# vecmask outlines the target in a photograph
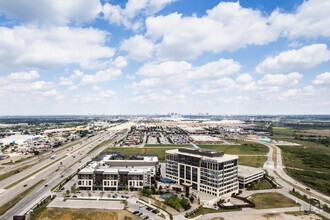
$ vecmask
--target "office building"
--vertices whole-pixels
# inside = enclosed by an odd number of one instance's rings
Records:
[[[85,168],[78,172],[78,187],[82,190],[92,190],[115,191],[125,190],[132,191],[137,191],[141,188],[151,186],[153,180],[156,176],[159,168],[158,155],[138,155],[138,158],[133,157],[129,160],[116,159],[122,157],[122,153],[110,153],[108,154],[103,154],[98,158],[94,160]]]
[[[211,195],[219,199],[228,199],[233,194],[238,193],[237,164],[238,156],[225,154],[223,152],[211,150],[191,148],[180,148],[166,151],[166,177],[175,181],[180,185],[184,186],[186,191],[191,189],[194,192],[200,192]]]

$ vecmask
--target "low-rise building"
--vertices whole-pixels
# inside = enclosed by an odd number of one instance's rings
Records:
[[[82,190],[92,190],[115,191],[121,190],[138,191],[138,189],[145,187],[150,187],[152,183],[153,178],[155,178],[157,173],[159,164],[157,155],[138,155],[138,158],[134,159],[133,157],[129,160],[116,159],[120,153],[110,153],[108,154],[102,154],[101,157],[93,161],[86,167],[79,172],[78,173],[78,186]]]
[[[223,140],[217,137],[213,137],[208,135],[190,135],[189,138],[189,140],[193,141],[196,144],[222,144],[223,142]]]
[[[257,182],[258,181],[264,177],[264,171],[260,168],[256,168],[247,166],[239,165],[238,168],[238,180],[240,185],[244,187],[248,184],[251,183]]]

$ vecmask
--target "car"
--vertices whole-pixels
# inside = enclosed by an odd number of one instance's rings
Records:
[[[144,214],[141,212],[136,215],[141,216]]]
[[[145,208],[149,211],[153,208],[150,207]]]
[[[46,184],[45,187],[48,187],[48,184]]]
[[[306,190],[310,191],[310,188],[306,188]]]
[[[145,207],[145,205],[142,205],[142,204],[138,206],[141,208]]]
[[[145,219],[149,219],[149,216],[146,216]]]
[[[28,185],[28,184],[24,184],[23,187],[29,186]]]
[[[61,175],[60,178],[63,178],[63,175]]]
[[[137,215],[139,212],[140,211],[134,211],[133,214]]]

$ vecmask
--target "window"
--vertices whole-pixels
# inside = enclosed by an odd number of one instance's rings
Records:
[[[197,172],[199,172],[196,170],[198,169],[193,167],[192,170],[192,181],[197,182],[198,176]]]
[[[187,180],[191,180],[191,167],[190,166],[186,166],[186,178]]]

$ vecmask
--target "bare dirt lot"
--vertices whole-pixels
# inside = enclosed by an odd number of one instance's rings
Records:
[[[309,130],[304,130],[298,134],[310,135],[321,136],[325,136],[330,137],[330,131],[329,129],[325,130],[307,129]]]

